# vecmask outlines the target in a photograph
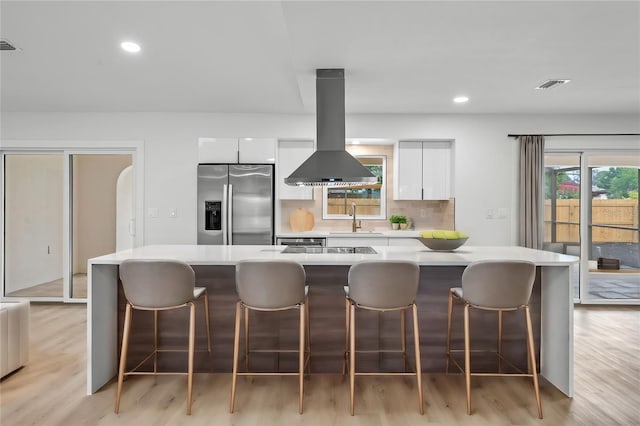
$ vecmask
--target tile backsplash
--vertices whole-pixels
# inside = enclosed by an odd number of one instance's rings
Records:
[[[455,229],[455,199],[436,201],[401,201],[393,200],[393,145],[348,145],[347,150],[354,155],[386,155],[387,198],[386,202],[387,218],[393,215],[406,215],[411,224],[411,229],[421,230],[426,229]],[[317,186],[314,190],[314,200],[305,201],[299,200],[279,200],[281,215],[280,232],[291,232],[289,221],[289,215],[295,208],[305,208],[314,214],[315,220],[314,230],[321,231],[351,231],[351,219],[322,219],[322,188]],[[377,231],[389,230],[391,227],[388,219],[362,219],[362,231],[372,230]]]
[[[411,224],[411,229],[421,230],[434,229],[455,229],[454,214],[454,198],[447,201],[387,201],[387,217],[394,214],[406,215]],[[281,217],[280,232],[291,232],[289,221],[289,215],[295,208],[305,208],[313,213],[315,218],[314,230],[323,231],[350,231],[352,221],[347,219],[336,219],[322,220],[322,189],[316,189],[315,200],[311,201],[280,201]],[[392,229],[388,219],[362,219],[362,231],[379,231]]]

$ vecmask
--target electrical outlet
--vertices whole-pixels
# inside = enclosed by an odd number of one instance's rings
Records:
[[[426,218],[427,215],[426,210],[427,209],[420,209],[420,217],[422,218]]]

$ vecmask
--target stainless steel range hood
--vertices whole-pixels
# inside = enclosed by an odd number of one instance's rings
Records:
[[[285,180],[286,184],[294,186],[299,185],[309,186],[326,185],[359,185],[373,183],[377,183],[377,178],[357,160],[345,150],[345,108],[344,69],[316,69],[316,109],[317,143],[316,152],[312,155]]]

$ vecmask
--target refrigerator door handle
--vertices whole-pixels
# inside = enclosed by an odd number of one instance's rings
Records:
[[[228,185],[224,183],[223,187],[222,206],[222,220],[221,224],[223,241],[222,242],[223,246],[228,244],[227,223],[228,219],[227,212],[228,206],[227,208],[228,198]]]
[[[227,202],[228,210],[228,229],[227,231],[228,235],[227,239],[229,245],[233,245],[233,185],[229,183],[228,188],[228,198]]]

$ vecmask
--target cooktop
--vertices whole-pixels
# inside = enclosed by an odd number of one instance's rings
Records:
[[[319,253],[338,254],[342,253],[347,254],[376,254],[377,252],[371,247],[332,247],[312,246],[308,246],[288,245],[281,253],[299,253],[310,254]]]

